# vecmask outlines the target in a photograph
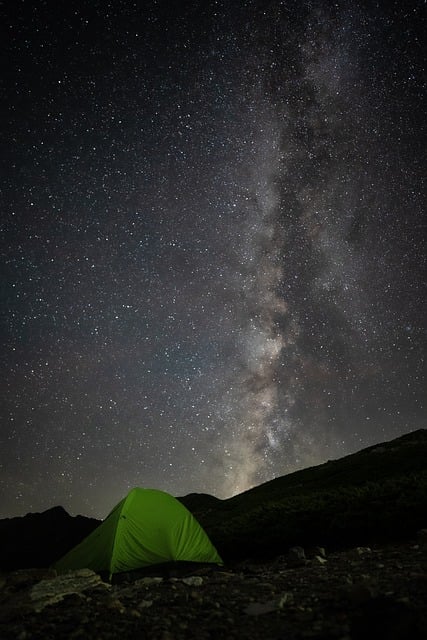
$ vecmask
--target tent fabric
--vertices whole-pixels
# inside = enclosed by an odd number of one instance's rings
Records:
[[[191,513],[174,497],[162,491],[150,489],[134,488],[125,498],[121,500],[102,523],[87,537],[58,561],[54,566],[59,572],[72,569],[87,568],[97,571],[107,571],[110,575],[171,561],[186,561],[223,564],[221,558],[205,532]]]

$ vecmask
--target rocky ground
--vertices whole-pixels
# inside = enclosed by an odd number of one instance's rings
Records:
[[[160,576],[131,577],[111,586],[88,569],[58,576],[53,571],[36,569],[11,572],[0,577],[0,637],[4,640],[62,639],[179,640],[190,638],[201,640],[309,639],[366,640],[370,638],[415,640],[427,638],[427,532],[422,532],[416,541],[373,548],[360,548],[327,554],[321,547],[307,552],[297,547],[270,563],[247,562],[219,569],[201,568],[188,574]]]

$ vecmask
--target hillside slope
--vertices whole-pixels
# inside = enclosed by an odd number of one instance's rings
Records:
[[[343,548],[350,545],[405,538],[427,525],[427,430],[418,430],[391,441],[369,447],[343,458],[277,478],[224,501],[212,500],[212,496],[200,496],[197,502],[193,496],[181,498],[184,504],[193,505],[193,512],[207,531],[216,546],[226,559],[238,559],[249,555],[262,556],[274,556],[293,544],[321,544],[336,548]]]

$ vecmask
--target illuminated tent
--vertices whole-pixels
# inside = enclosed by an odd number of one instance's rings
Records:
[[[88,568],[97,571],[106,571],[110,575],[170,561],[186,561],[222,564],[222,560],[206,534],[195,518],[177,499],[166,493],[158,490],[134,488],[125,498],[121,500],[102,523],[87,537],[58,561],[54,566],[59,572],[71,569]]]

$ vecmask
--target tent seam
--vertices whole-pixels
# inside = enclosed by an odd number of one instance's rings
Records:
[[[113,566],[115,558],[116,543],[118,531],[121,526],[121,521],[123,510],[127,502],[129,495],[124,500],[118,519],[117,524],[114,531],[112,549],[111,556],[109,566],[109,580],[111,581],[113,573]]]

